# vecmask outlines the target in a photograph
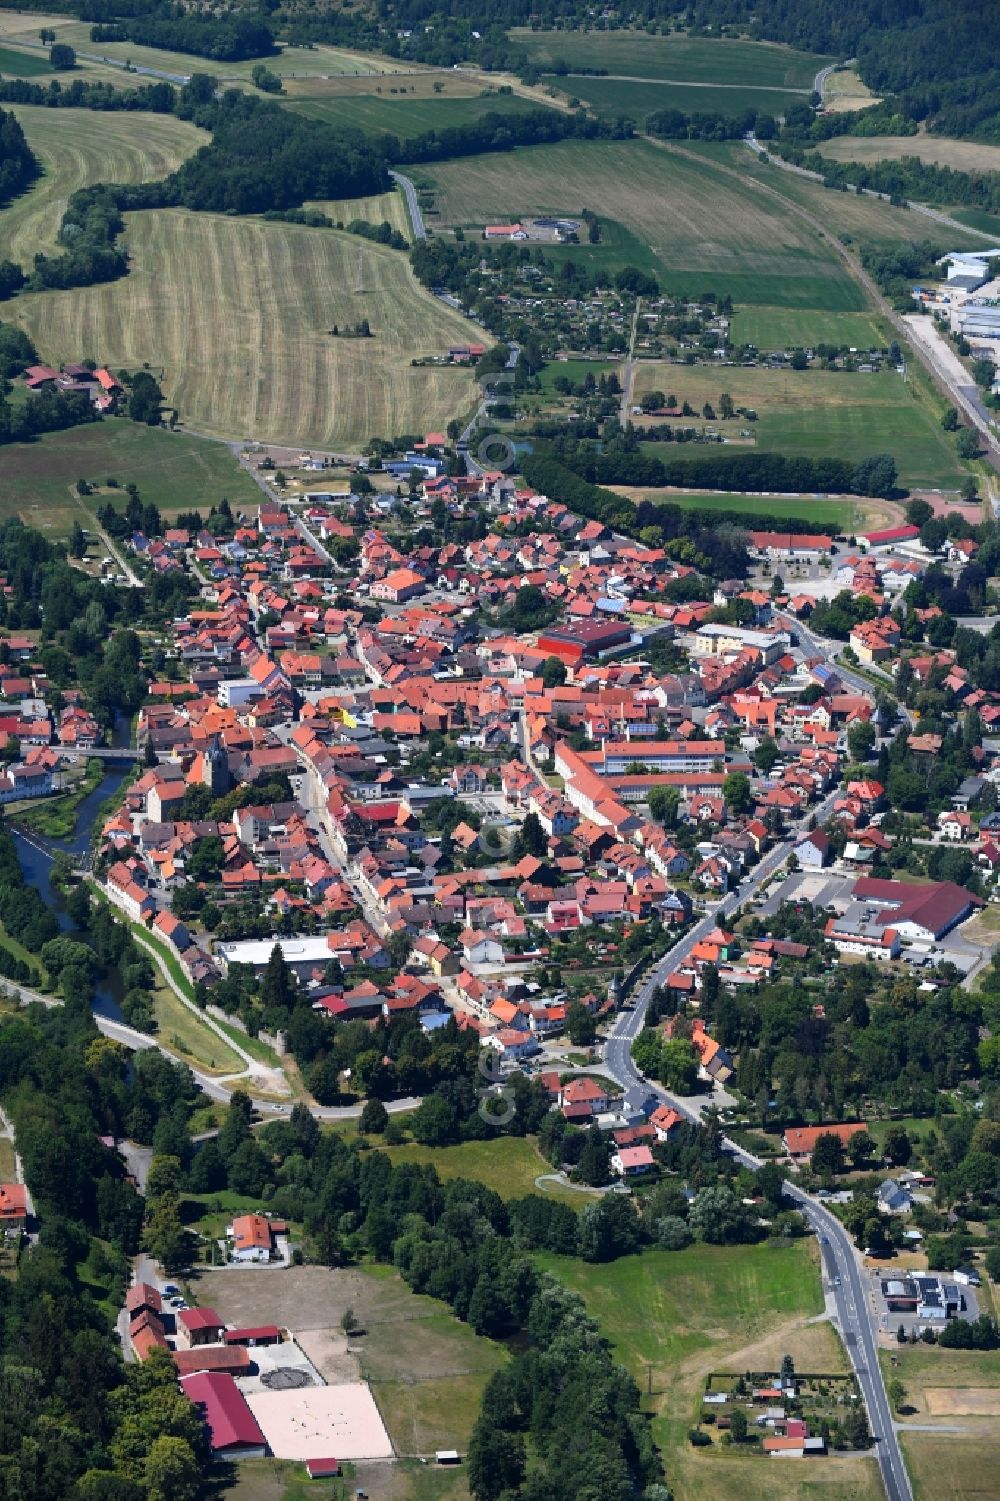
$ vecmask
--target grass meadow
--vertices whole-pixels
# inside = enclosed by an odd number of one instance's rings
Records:
[[[46,54],[40,51],[31,51],[0,45],[0,74],[24,78],[34,79],[42,75],[54,76],[50,63]]]
[[[425,132],[467,125],[490,113],[515,114],[538,110],[538,103],[518,95],[478,94],[472,97],[387,97],[383,94],[352,94],[319,98],[301,97],[290,101],[288,107],[296,112],[333,125],[357,128],[371,134],[391,134],[404,142]]]
[[[1000,1432],[995,1414],[1000,1391],[1000,1352],[966,1352],[919,1345],[891,1349],[897,1365],[891,1365],[889,1352],[881,1356],[884,1374],[899,1377],[906,1389],[906,1405],[911,1409],[904,1420],[930,1430],[900,1435],[913,1486],[915,1501],[985,1501],[996,1494],[996,1475],[1000,1460]],[[935,1426],[960,1430],[934,1432]]]
[[[44,359],[57,360],[93,353],[113,366],[135,367],[147,361],[161,371],[164,394],[187,426],[210,434],[329,446],[365,443],[373,435],[439,428],[467,406],[473,394],[469,373],[453,368],[411,368],[412,358],[478,337],[478,330],[419,286],[403,254],[336,231],[173,210],[131,213],[125,229],[132,267],[127,278],[102,286],[21,296],[11,303],[8,316],[29,331]],[[367,318],[372,338],[333,337],[332,326],[346,327]]]
[[[0,472],[0,518],[17,515],[52,537],[68,536],[76,519],[87,527],[89,518],[75,491],[76,480],[82,477],[101,487],[109,476],[118,480],[119,490],[106,492],[110,498],[121,497],[124,484],[134,481],[145,500],[154,502],[166,515],[179,510],[200,509],[203,513],[225,496],[235,505],[251,506],[261,493],[224,445],[186,434],[138,425],[125,418],[109,418],[85,427],[46,434],[33,442],[6,446]]]
[[[693,1246],[679,1253],[650,1251],[605,1265],[589,1265],[575,1259],[546,1256],[537,1259],[582,1297],[618,1356],[646,1395],[646,1406],[653,1414],[653,1435],[661,1451],[668,1482],[678,1501],[702,1501],[739,1496],[742,1501],[798,1501],[806,1493],[814,1501],[875,1501],[882,1495],[874,1460],[851,1458],[807,1466],[774,1465],[759,1455],[735,1454],[716,1445],[695,1451],[685,1437],[697,1414],[707,1372],[777,1367],[786,1350],[803,1369],[843,1371],[844,1351],[829,1326],[804,1322],[823,1309],[815,1243],[804,1241],[778,1248],[766,1245],[733,1247]]]
[[[734,345],[751,344],[762,350],[780,350],[809,347],[825,342],[864,350],[874,347],[884,347],[889,340],[881,334],[873,318],[863,313],[830,313],[812,309],[748,306],[737,308],[732,322],[731,337]]]
[[[692,83],[769,86],[773,88],[811,90],[816,72],[832,59],[774,44],[692,37],[684,35],[656,36],[640,31],[612,31],[570,32],[515,29],[510,36],[542,71],[559,59],[574,67],[601,67],[611,74]]]
[[[894,161],[915,157],[925,163],[941,165],[968,172],[1000,171],[1000,146],[973,141],[957,140],[941,136],[921,133],[915,136],[901,137],[863,137],[841,136],[821,143],[818,149],[831,160],[870,163],[886,160]]]
[[[855,461],[873,453],[890,452],[895,457],[902,481],[909,485],[955,488],[967,470],[941,426],[934,403],[921,380],[904,380],[894,372],[862,373],[777,370],[730,367],[720,370],[702,366],[688,367],[645,360],[637,366],[635,394],[658,389],[689,403],[699,414],[706,401],[717,407],[720,394],[727,390],[736,405],[757,411],[758,421],[748,424],[737,417],[714,425],[735,438],[741,430],[753,431],[758,448],[793,456],[840,457]]]

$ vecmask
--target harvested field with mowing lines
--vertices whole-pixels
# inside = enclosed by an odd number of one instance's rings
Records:
[[[224,445],[182,433],[147,427],[124,418],[112,418],[84,427],[46,434],[32,443],[6,446],[0,470],[0,520],[16,514],[51,537],[68,536],[76,520],[87,526],[87,516],[76,495],[75,482],[80,476],[101,487],[110,475],[122,488],[99,495],[99,504],[108,498],[122,507],[124,484],[134,481],[145,500],[155,503],[165,515],[198,508],[204,513],[224,496],[234,505],[250,506],[262,494]]]
[[[108,113],[81,109],[49,109],[42,106],[14,105],[13,111],[23,128],[29,144],[42,165],[44,175],[27,192],[0,212],[0,258],[11,258],[30,268],[35,253],[54,251],[60,222],[72,192],[98,182],[133,184],[163,179],[210,139],[208,133],[191,124],[168,115],[133,112]]]
[[[738,115],[750,108],[780,116],[794,103],[802,103],[806,96],[788,91],[736,85],[716,86],[673,81],[662,83],[611,78],[544,75],[544,82],[584,101],[599,115],[606,118],[627,117],[641,127],[650,112],[667,109],[678,109],[686,113],[700,112]]]
[[[61,359],[94,349],[112,366],[134,367],[146,360],[163,368],[163,390],[187,427],[227,436],[328,446],[365,443],[372,435],[439,428],[469,407],[473,392],[469,373],[450,368],[411,368],[411,359],[478,337],[479,331],[419,286],[403,254],[348,235],[296,226],[167,209],[128,215],[126,231],[132,267],[128,278],[103,286],[18,297],[7,315],[27,329],[45,359]],[[329,330],[354,324],[367,318],[373,338],[333,337]]]
[[[307,209],[315,209],[324,213],[335,223],[348,224],[355,220],[361,220],[377,225],[386,221],[408,239],[412,239],[412,227],[402,190],[395,188],[385,193],[346,200],[321,200],[311,201],[304,205]]]
[[[474,97],[405,98],[353,93],[339,97],[312,98],[306,97],[291,100],[288,107],[297,112],[333,125],[357,128],[371,134],[391,133],[403,142],[428,131],[466,125],[489,113],[516,114],[537,110],[538,103],[516,95],[478,94]]]
[[[570,67],[604,67],[610,73],[647,79],[741,85],[753,84],[775,88],[811,90],[816,72],[833,59],[799,51],[777,44],[690,37],[682,35],[656,36],[634,31],[536,31],[518,28],[511,31],[512,42],[526,50],[533,63],[542,70],[558,59],[567,62]]]
[[[433,179],[443,224],[474,225],[538,213],[579,213],[583,205],[618,223],[649,247],[664,286],[694,296],[709,288],[732,295],[735,302],[856,312],[864,309],[863,293],[818,234],[731,177],[713,173],[710,162],[699,163],[645,142],[568,142],[525,149],[512,156],[485,155],[423,169],[422,177]]]
[[[833,160],[869,163],[886,160],[896,161],[909,157],[916,157],[922,162],[946,166],[965,172],[1000,171],[1000,146],[921,133],[915,136],[901,137],[861,137],[841,136],[821,143],[818,148],[822,155]]]
[[[635,395],[657,389],[688,402],[699,413],[706,401],[716,407],[722,391],[730,393],[736,406],[756,410],[759,420],[749,424],[737,418],[711,424],[732,438],[750,428],[760,450],[812,457],[842,457],[855,462],[870,454],[890,452],[896,460],[902,481],[907,484],[956,489],[966,469],[940,426],[938,414],[922,382],[903,379],[894,372],[861,373],[694,367],[684,367],[656,362],[641,362],[636,370]],[[663,458],[676,456],[670,445],[659,445]]]

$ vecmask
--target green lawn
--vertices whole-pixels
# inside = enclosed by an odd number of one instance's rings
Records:
[[[224,1074],[241,1072],[245,1066],[238,1054],[231,1048],[179,999],[169,986],[161,981],[156,987],[154,1005],[160,1040],[167,1046],[181,1053],[186,1060],[209,1072]]]
[[[757,306],[736,309],[730,332],[732,341],[735,345],[751,344],[761,350],[782,350],[801,347],[810,347],[823,343],[862,349],[885,347],[887,341],[880,333],[874,320],[866,314]]]
[[[198,508],[206,515],[211,504],[226,496],[234,505],[254,506],[261,493],[224,445],[187,434],[146,427],[121,417],[62,432],[49,433],[31,443],[5,446],[0,471],[0,518],[19,513],[28,523],[59,537],[69,534],[75,520],[87,521],[75,496],[75,482],[80,477],[101,485],[110,475],[123,488],[108,494],[121,500],[125,483],[135,482],[144,501],[153,501],[166,514]]]
[[[540,103],[515,95],[488,94],[476,97],[436,98],[411,98],[386,97],[372,93],[313,99],[306,97],[291,99],[286,106],[298,113],[338,126],[348,126],[374,134],[389,133],[404,141],[429,131],[464,126],[489,113],[516,114],[539,109]]]
[[[654,36],[642,31],[538,31],[514,29],[511,40],[524,49],[540,69],[560,58],[572,67],[599,67],[611,74],[714,84],[753,84],[775,88],[811,90],[816,72],[832,59],[774,44],[681,35]]]
[[[590,1201],[587,1194],[571,1189],[560,1189],[553,1185],[535,1190],[535,1178],[552,1171],[550,1165],[540,1156],[531,1140],[517,1137],[500,1137],[485,1141],[472,1141],[440,1148],[411,1143],[385,1149],[395,1165],[406,1162],[433,1165],[443,1181],[460,1177],[482,1182],[505,1198],[519,1197],[533,1191],[553,1192],[578,1208]]]
[[[610,1339],[619,1358],[645,1384],[650,1370],[654,1392],[670,1388],[676,1366],[688,1356],[718,1344],[718,1364],[727,1364],[726,1351],[766,1333],[776,1324],[821,1312],[823,1304],[814,1243],[805,1240],[777,1249],[767,1245],[722,1247],[697,1244],[677,1253],[653,1250],[598,1266],[572,1258],[544,1255],[537,1259],[584,1299],[590,1312]],[[687,1426],[687,1415],[674,1412],[672,1422]]]
[[[0,74],[26,78],[32,78],[44,74],[55,77],[47,55],[37,51],[23,51],[5,46],[0,46]],[[65,79],[66,75],[62,74],[60,78]]]
[[[10,1183],[14,1181],[15,1165],[15,1153],[14,1144],[9,1137],[4,1136],[0,1138],[0,1183]]]
[[[589,105],[597,115],[606,118],[625,116],[642,129],[650,113],[667,109],[677,109],[686,114],[703,113],[739,115],[750,108],[778,116],[783,114],[791,105],[804,102],[804,95],[785,90],[735,86],[713,87],[700,84],[641,82],[611,78],[574,76],[560,77],[547,75],[543,82],[577,97]]]
[[[555,392],[555,384],[558,379],[566,379],[575,384],[585,379],[588,374],[592,374],[595,380],[612,368],[612,362],[607,360],[593,360],[572,359],[550,361],[539,374],[539,383],[545,393]]]

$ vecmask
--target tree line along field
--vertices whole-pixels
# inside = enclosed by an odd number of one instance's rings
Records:
[[[835,532],[849,532],[868,522],[870,502],[856,502],[851,499],[838,500],[791,497],[773,497],[754,494],[732,493],[691,494],[665,490],[650,491],[641,487],[616,486],[608,487],[637,502],[647,497],[704,514],[740,512],[747,526],[764,525],[773,520],[796,519],[828,527]],[[663,449],[650,445],[649,452],[663,453]]]
[[[0,40],[36,42],[40,27],[44,26],[56,32],[58,40],[99,58],[185,75],[198,71],[211,72],[221,78],[249,78],[255,60],[227,62],[125,42],[92,42],[90,38],[91,23],[60,15],[49,16],[0,10]],[[389,58],[318,44],[313,47],[284,47],[272,57],[264,59],[269,69],[282,75],[378,74],[404,71],[413,66]]]
[[[638,31],[535,31],[517,28],[510,33],[512,41],[528,53],[530,60],[542,71],[559,59],[575,67],[607,69],[607,73],[691,83],[760,85],[781,89],[811,90],[816,72],[836,59],[799,51],[776,44],[692,37],[680,34],[657,36]]]
[[[384,193],[349,199],[327,200],[313,200],[306,203],[304,207],[322,212],[335,223],[349,224],[356,219],[377,225],[387,222],[408,240],[412,240],[412,227],[405,199],[401,189],[394,188]]]
[[[699,162],[645,141],[569,141],[504,155],[484,155],[426,167],[421,175],[434,183],[442,224],[472,226],[542,213],[578,214],[584,207],[619,224],[646,247],[664,288],[695,297],[707,289],[732,296],[735,303],[859,312],[865,307],[863,292],[817,232],[735,178],[713,170],[710,161]],[[569,248],[565,254],[586,256],[591,247]]]
[[[23,128],[29,145],[39,160],[43,174],[29,190],[0,211],[0,258],[10,258],[30,269],[35,253],[54,251],[58,228],[70,197],[77,190],[101,181],[127,184],[155,181],[167,176],[209,139],[208,133],[190,123],[168,115],[134,112],[107,113],[82,109],[49,109],[42,106],[10,106]]]
[[[78,519],[85,527],[87,502],[81,503],[74,486],[80,477],[101,488],[110,476],[118,481],[120,495],[126,483],[136,483],[144,500],[154,502],[164,515],[197,508],[205,513],[224,496],[235,506],[254,506],[261,493],[225,445],[185,433],[147,427],[123,418],[108,418],[92,425],[44,435],[31,443],[6,446],[0,466],[0,520],[16,514],[51,537],[68,536]]]
[[[888,452],[895,457],[901,481],[908,486],[956,488],[967,470],[940,424],[937,412],[922,383],[903,379],[893,371],[870,373],[777,370],[736,367],[687,366],[651,361],[638,364],[634,389],[636,398],[653,389],[689,402],[699,415],[706,401],[717,409],[720,393],[727,390],[736,405],[757,411],[758,421],[749,423],[738,418],[709,424],[735,440],[742,431],[752,431],[759,449],[810,458],[840,457],[853,462],[873,453]],[[659,444],[657,452],[670,458],[677,451]]]
[[[27,329],[45,359],[71,358],[94,349],[112,366],[134,367],[144,361],[163,368],[164,394],[190,428],[227,436],[332,446],[361,445],[372,436],[439,428],[469,405],[473,393],[470,374],[457,368],[411,368],[411,358],[475,339],[480,331],[419,286],[404,255],[345,233],[175,210],[129,214],[126,231],[131,273],[119,282],[69,291],[22,295],[9,304],[8,317]],[[374,338],[331,337],[329,329],[358,323],[368,319]]]

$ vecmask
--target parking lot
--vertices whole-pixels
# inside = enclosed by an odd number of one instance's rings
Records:
[[[877,1317],[880,1335],[895,1336],[899,1328],[903,1327],[907,1339],[919,1338],[924,1330],[931,1329],[939,1333],[946,1323],[956,1318],[973,1322],[980,1313],[975,1287],[958,1284],[949,1273],[919,1272],[888,1267],[871,1269],[869,1273],[869,1296]]]

